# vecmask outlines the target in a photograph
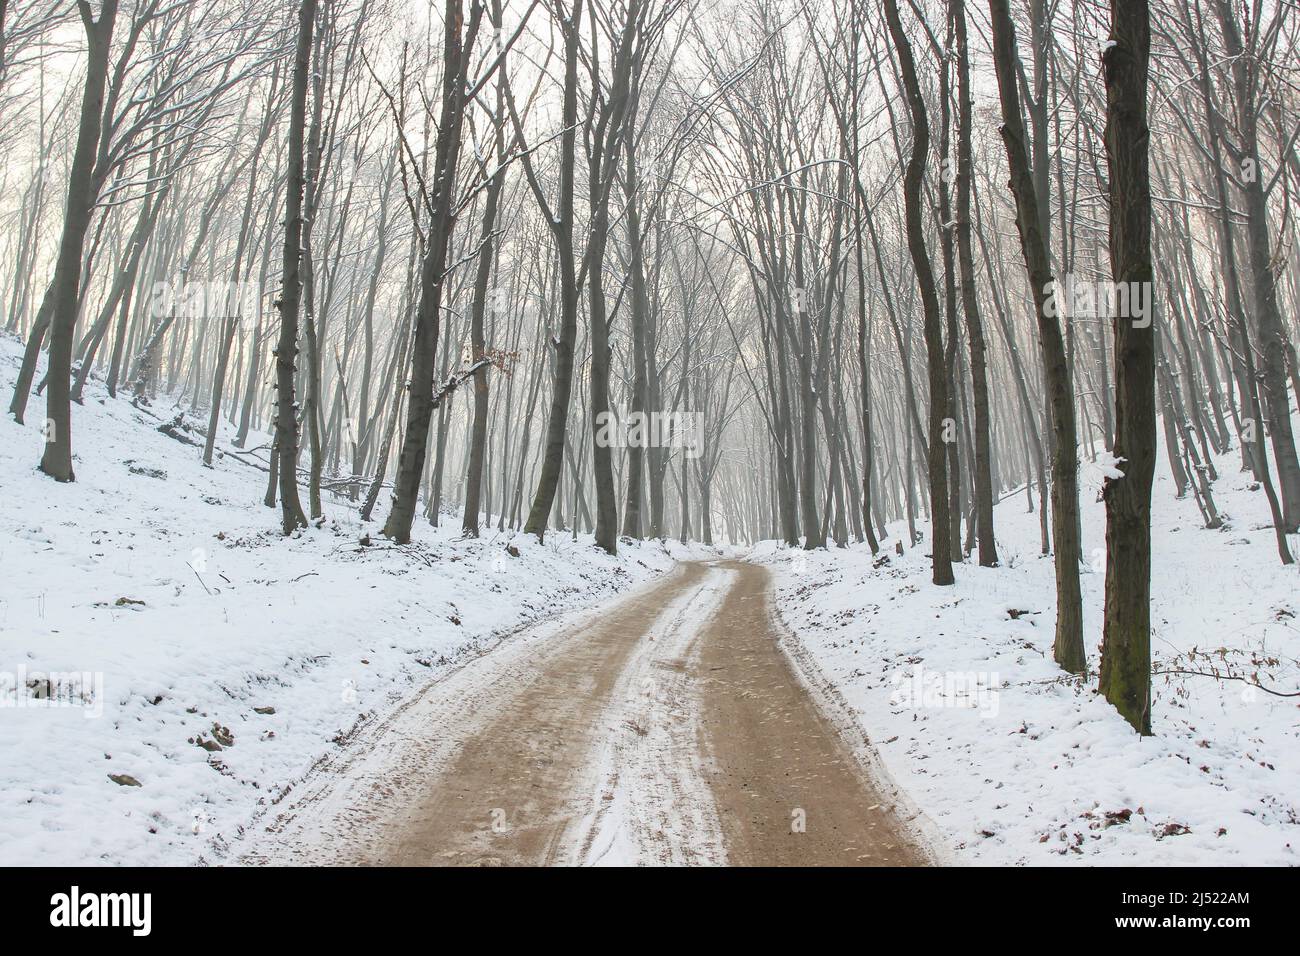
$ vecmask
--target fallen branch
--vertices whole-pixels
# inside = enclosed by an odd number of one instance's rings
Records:
[[[1253,679],[1241,675],[1225,674],[1184,669],[1153,669],[1152,676],[1161,674],[1170,675],[1201,676],[1221,680],[1236,680],[1275,696],[1286,698],[1300,697],[1300,691],[1294,692],[1285,692],[1274,690]]]

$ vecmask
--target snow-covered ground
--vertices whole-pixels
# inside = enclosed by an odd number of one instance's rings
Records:
[[[1090,678],[1084,685],[1064,677],[1050,657],[1055,624],[1053,559],[1039,555],[1038,514],[1027,514],[1024,493],[998,504],[995,524],[1002,567],[957,566],[955,588],[932,587],[925,545],[898,558],[891,539],[875,562],[866,546],[810,553],[760,545],[753,556],[774,566],[779,615],[856,712],[893,778],[951,841],[955,860],[984,864],[1300,864],[1300,698],[1273,696],[1239,681],[1196,676],[1155,676],[1152,738],[1141,739],[1096,692],[1104,585],[1104,507],[1095,500],[1103,474],[1083,463],[1083,547],[1093,566],[1082,579]],[[1206,531],[1193,498],[1175,499],[1162,446],[1153,495],[1153,648],[1155,668],[1254,675],[1267,687],[1293,694],[1300,689],[1300,638],[1296,598],[1299,570],[1279,564],[1266,499],[1240,471],[1236,451],[1219,460],[1214,494],[1227,526]]]
[[[278,514],[261,505],[266,475],[227,456],[204,468],[198,448],[157,431],[175,412],[163,401],[146,411],[107,396],[92,379],[84,407],[74,407],[75,484],[60,485],[35,471],[42,445],[43,398],[32,397],[26,427],[0,416],[0,760],[0,864],[179,864],[203,861],[211,840],[233,832],[365,724],[383,715],[417,688],[532,621],[610,597],[674,564],[660,544],[624,545],[615,559],[584,540],[551,534],[543,546],[530,536],[489,533],[479,540],[461,540],[458,519],[436,529],[419,520],[411,546],[398,549],[359,519],[347,502],[326,499],[327,524],[283,539],[276,531]],[[0,338],[0,394],[9,400],[21,355],[19,342]]]
[[[33,398],[26,427],[0,418],[0,864],[184,864],[220,858],[211,850],[421,687],[532,622],[610,598],[701,551],[624,543],[616,559],[566,535],[461,537],[455,520],[435,529],[419,521],[412,546],[395,548],[342,501],[328,500],[326,524],[284,539],[276,532],[278,514],[261,506],[265,473],[226,455],[204,469],[199,447],[158,431],[175,413],[166,402],[145,410],[106,397],[94,379],[74,417],[77,483],[62,486],[38,474],[44,399]],[[950,842],[952,859],[983,863],[1300,864],[1300,698],[1274,696],[1239,681],[1200,676],[1156,676],[1152,738],[1140,739],[1094,691],[1102,608],[1104,512],[1095,499],[1102,472],[1085,464],[1084,551],[1095,562],[1083,582],[1091,677],[1083,686],[1061,674],[1050,658],[1054,619],[1052,561],[1039,554],[1037,514],[1026,514],[1022,493],[996,509],[1001,568],[958,565],[955,588],[932,587],[924,547],[874,562],[865,546],[805,554],[762,544],[752,555],[776,570],[778,611],[824,677],[854,709],[891,776]],[[1266,502],[1231,455],[1220,461],[1215,493],[1226,528],[1205,531],[1193,499],[1176,500],[1162,460],[1155,487],[1153,642],[1157,667],[1245,675],[1286,694],[1300,689],[1295,569],[1278,565]],[[0,393],[7,401],[22,353],[18,342],[0,337]]]

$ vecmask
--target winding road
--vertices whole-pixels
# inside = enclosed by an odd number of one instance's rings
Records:
[[[239,863],[358,865],[921,865],[931,861],[914,814],[873,762],[873,751],[842,703],[773,618],[768,570],[757,563],[690,562],[604,605],[534,626],[429,685],[314,771],[230,848]]]

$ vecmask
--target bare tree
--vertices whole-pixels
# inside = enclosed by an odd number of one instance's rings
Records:
[[[297,479],[298,442],[298,409],[295,380],[301,291],[303,212],[303,200],[306,184],[304,149],[307,100],[317,0],[302,0],[299,9],[298,32],[291,91],[288,155],[288,186],[286,197],[281,291],[278,303],[281,319],[279,339],[276,350],[275,453],[277,461],[283,533],[288,534],[307,524],[299,498]]]
[[[1057,619],[1054,655],[1058,664],[1072,673],[1082,674],[1087,670],[1082,633],[1082,608],[1079,580],[1078,457],[1073,394],[1066,354],[1053,298],[1055,285],[1042,225],[1044,218],[1029,159],[1019,97],[1015,32],[1006,0],[990,0],[994,50],[1003,121],[1001,133],[1006,149],[1022,249],[1038,319],[1039,337],[1053,433],[1052,520],[1057,586]]]
[[[447,0],[444,16],[443,69],[441,108],[434,150],[434,176],[425,200],[430,218],[420,276],[420,296],[415,325],[405,431],[400,452],[392,506],[384,527],[385,534],[402,544],[409,540],[418,497],[434,403],[434,383],[442,302],[448,266],[448,255],[460,199],[457,190],[457,171],[460,152],[469,61],[468,53],[475,40],[484,10],[481,0],[471,0],[468,21],[464,17],[461,0]]]
[[[926,110],[909,41],[901,23],[896,0],[885,0],[885,15],[902,76],[912,122],[912,145],[903,183],[907,230],[907,242],[923,304],[925,338],[930,396],[928,451],[932,548],[932,580],[937,585],[951,585],[955,581],[951,565],[951,550],[947,460],[943,437],[946,431],[947,381],[940,312],[935,281],[923,230],[921,195],[929,148],[929,128]]]
[[[117,13],[117,0],[104,0],[98,20],[87,0],[78,0],[78,11],[87,37],[88,55],[79,129],[70,169],[63,229],[55,272],[47,297],[50,334],[46,415],[46,446],[39,468],[57,481],[73,481],[70,398],[70,380],[74,330],[78,311],[82,255],[96,197],[92,178],[100,140],[109,54]],[[19,387],[25,399],[26,389],[20,380]],[[21,420],[21,408],[15,414]]]

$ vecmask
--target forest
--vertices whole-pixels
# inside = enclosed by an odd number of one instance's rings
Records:
[[[755,564],[772,569],[752,589],[793,632],[848,637],[884,619],[880,661],[920,663],[920,648],[1007,632],[1041,658],[1032,676],[1126,740],[1168,736],[1187,695],[1259,693],[1272,730],[1246,716],[1229,730],[1250,774],[1295,746],[1295,550],[1300,544],[1296,401],[1300,393],[1300,15],[1293,0],[300,0],[0,0],[0,314],[3,324],[8,558],[65,532],[113,551],[122,582],[67,593],[139,622],[155,611],[147,580],[217,603],[242,586],[390,553],[401,567],[357,564],[273,596],[345,616],[352,583],[477,561],[484,577],[396,578],[375,593],[413,623],[427,598],[456,626],[515,588],[564,587],[567,602],[602,574],[638,581],[677,568],[699,607],[681,620],[748,620],[736,599]],[[120,542],[146,524],[173,571],[148,571]],[[10,583],[13,606],[53,586],[73,558],[50,559],[44,585]],[[1282,797],[1261,841],[1275,850],[1298,819]],[[201,704],[200,745],[236,736]],[[0,632],[6,668],[27,648],[17,624]],[[926,649],[926,668],[985,672],[979,653],[947,666]],[[172,628],[220,614],[178,602]],[[216,568],[238,544],[260,571]],[[968,608],[991,594],[993,625],[967,622]],[[156,690],[182,704],[180,666]],[[839,659],[808,651],[835,684]],[[651,782],[623,810],[632,829]],[[619,605],[636,634],[652,626]],[[870,647],[852,668],[878,670]],[[418,660],[451,654],[445,638]]]

